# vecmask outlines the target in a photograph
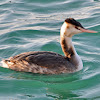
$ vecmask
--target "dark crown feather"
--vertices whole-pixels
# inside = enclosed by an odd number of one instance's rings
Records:
[[[84,28],[80,23],[73,18],[68,18],[64,21],[66,22],[74,25],[79,27]]]

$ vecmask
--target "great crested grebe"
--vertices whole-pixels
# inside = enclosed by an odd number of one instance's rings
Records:
[[[78,71],[82,69],[83,68],[83,64],[81,58],[80,58],[75,50],[74,45],[72,43],[72,36],[76,34],[84,32],[93,33],[97,33],[96,31],[88,30],[83,27],[79,22],[72,18],[67,18],[63,24],[60,31],[61,45],[63,51],[65,55],[66,56],[63,56],[59,54],[52,52],[40,51],[30,52],[22,53],[18,55],[14,56],[2,61],[2,67],[8,68],[17,71],[30,72],[34,73],[47,74],[53,74],[66,73],[70,73]]]

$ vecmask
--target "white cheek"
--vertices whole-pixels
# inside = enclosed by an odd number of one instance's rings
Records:
[[[76,29],[72,27],[72,28],[67,29],[67,31],[69,35],[73,35],[77,33],[77,30]]]
[[[81,31],[75,28],[71,28],[71,30],[70,30],[73,35],[76,34],[81,33]]]

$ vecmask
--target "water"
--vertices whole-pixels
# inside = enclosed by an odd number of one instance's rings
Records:
[[[0,100],[81,100],[79,99],[86,100],[100,100],[100,0],[0,0],[0,60],[10,57],[23,52],[34,51],[51,51],[56,52],[63,55],[63,53],[60,46],[60,39],[59,34],[60,28],[64,20],[68,17],[72,17],[76,19],[81,22],[84,27],[98,31],[98,33],[92,34],[88,33],[84,33],[76,35],[73,38],[73,42],[78,53],[82,59],[84,64],[84,68],[80,71],[75,73],[70,74],[50,75],[31,74],[31,73],[18,72],[7,69],[0,67]]]

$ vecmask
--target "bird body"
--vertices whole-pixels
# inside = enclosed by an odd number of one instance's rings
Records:
[[[75,64],[76,62],[76,66],[69,61],[67,57],[66,59],[66,57],[56,53],[52,52],[46,52],[41,51],[39,52],[29,52],[20,54],[13,57],[11,57],[7,60],[5,60],[5,63],[3,60],[4,65],[3,66],[7,65],[6,66],[6,68],[9,68],[13,70],[19,71],[30,72],[34,73],[47,74],[54,74],[65,73],[69,73],[77,71],[81,68],[82,70],[82,65],[81,65],[82,63],[77,65],[76,61]]]
[[[61,28],[60,34],[61,40],[61,46],[63,51],[65,55],[66,56],[63,56],[59,54],[53,52],[39,51],[28,52],[24,53],[14,56],[2,61],[2,67],[9,68],[16,71],[20,71],[36,73],[45,74],[55,74],[66,73],[70,73],[78,71],[82,69],[83,68],[83,64],[81,59],[77,53],[72,42],[72,36],[79,33],[86,32],[92,33],[96,33],[96,31],[93,31],[84,29],[82,25],[78,22],[72,18],[67,18]]]

